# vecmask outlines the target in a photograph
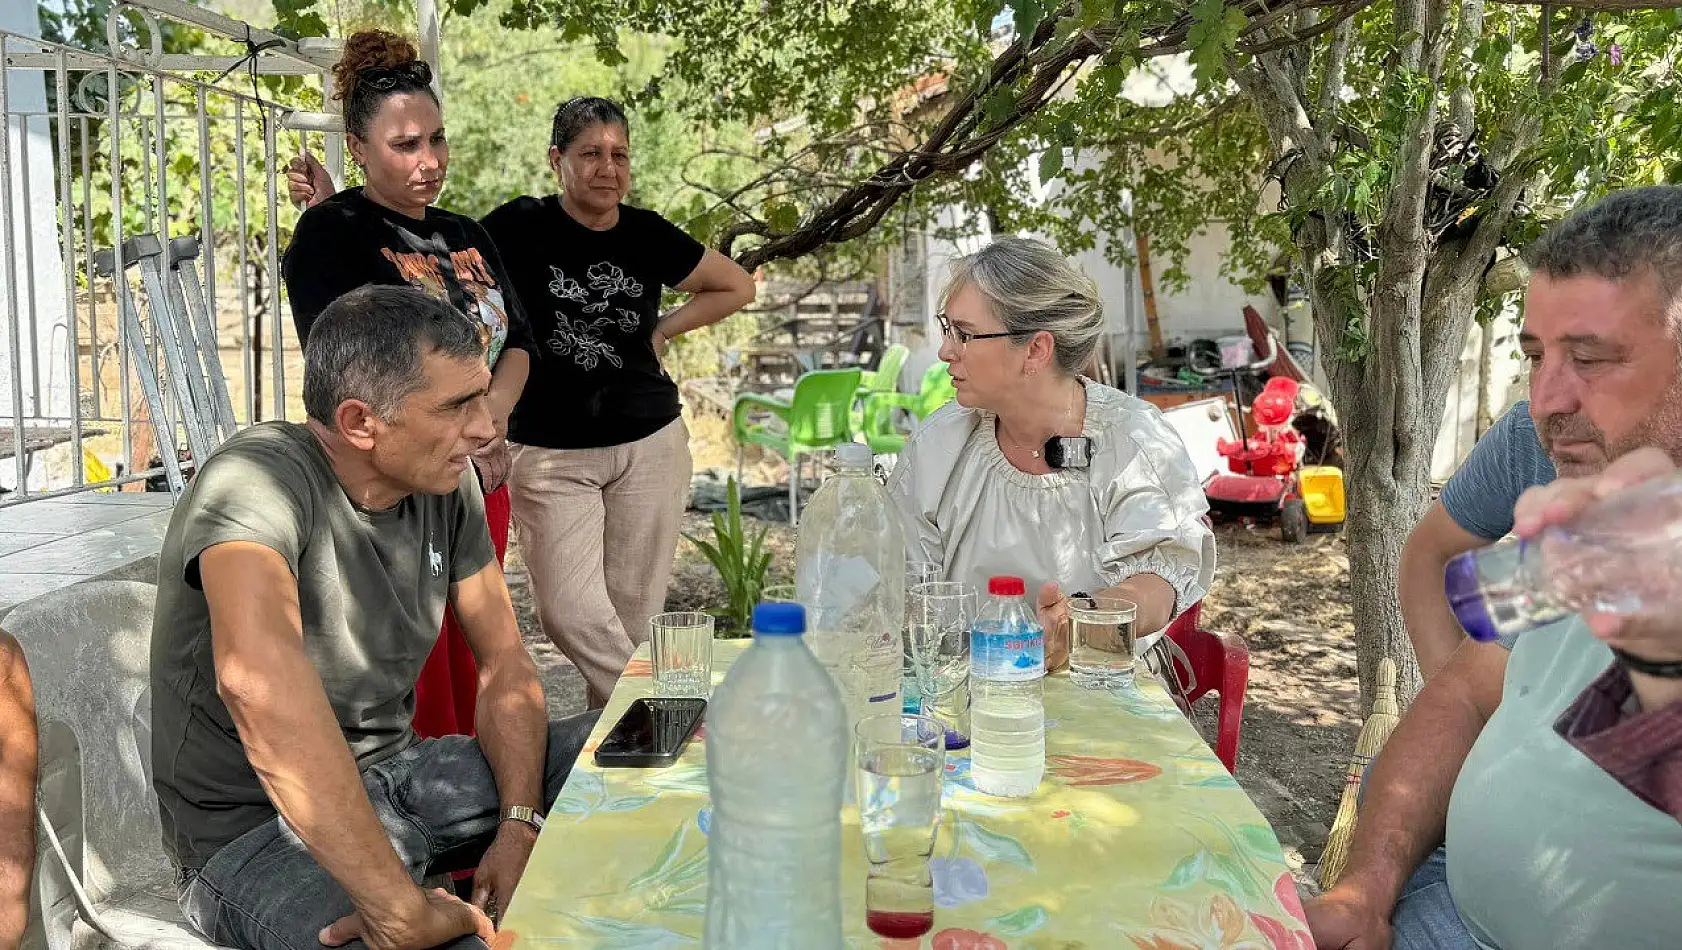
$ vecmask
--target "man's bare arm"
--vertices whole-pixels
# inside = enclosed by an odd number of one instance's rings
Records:
[[[35,854],[35,796],[38,752],[36,723],[31,680],[21,649],[12,637],[0,630],[0,950],[14,950],[20,945],[26,924]]]
[[[1386,744],[1367,781],[1365,797],[1346,869],[1333,887],[1310,905],[1310,922],[1320,946],[1372,946],[1373,931],[1387,931],[1390,916],[1406,880],[1427,855],[1443,842],[1448,803],[1461,767],[1500,700],[1508,653],[1501,646],[1467,640],[1417,696]]]
[[[546,708],[536,668],[522,642],[502,570],[494,560],[476,574],[452,586],[452,603],[464,636],[474,654],[479,674],[479,692],[475,719],[481,747],[494,775],[501,807],[523,805],[542,811],[545,805],[543,783],[548,734]],[[522,876],[536,840],[535,830],[522,822],[500,821],[494,838],[477,867],[472,895],[474,903],[496,919],[506,909]]]
[[[412,880],[377,819],[318,675],[304,650],[297,584],[283,556],[255,543],[231,542],[213,545],[199,556],[200,576],[210,611],[218,690],[235,723],[249,759],[272,802],[315,859],[346,890],[362,920],[364,938],[373,947],[436,946],[427,917],[436,907]],[[459,907],[464,920],[456,934],[474,931],[466,906]]]
[[[1444,586],[1444,567],[1454,555],[1489,544],[1488,540],[1461,528],[1438,501],[1432,505],[1410,534],[1403,551],[1400,566],[1399,591],[1402,614],[1423,676],[1428,680],[1442,669],[1466,637],[1447,602]]]
[[[503,806],[524,805],[541,810],[547,733],[546,706],[536,667],[521,639],[507,586],[500,566],[493,560],[485,569],[451,587],[452,606],[478,667],[478,695],[475,724],[483,751],[493,771]]]

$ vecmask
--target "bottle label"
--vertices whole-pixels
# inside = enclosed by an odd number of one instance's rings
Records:
[[[971,630],[971,661],[973,674],[989,681],[1028,681],[1038,679],[1044,675],[1044,632],[1037,627],[1021,628],[991,631],[977,627]]]

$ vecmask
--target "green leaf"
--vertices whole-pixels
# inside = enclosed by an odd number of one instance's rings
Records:
[[[1560,86],[1565,87],[1574,84],[1586,74],[1590,65],[1588,61],[1579,60],[1568,65],[1560,74]]]
[[[1029,934],[1043,927],[1049,921],[1049,914],[1043,906],[1033,905],[993,919],[987,922],[986,927],[989,932],[999,935],[1010,936],[1021,936]]]
[[[1199,849],[1197,852],[1183,859],[1177,864],[1164,884],[1164,888],[1172,890],[1185,888],[1204,879],[1205,867],[1210,855],[1206,849]]]
[[[1038,166],[1039,179],[1043,185],[1060,175],[1064,167],[1063,148],[1054,145],[1041,153]]]
[[[605,812],[621,812],[634,810],[645,806],[656,800],[656,796],[627,796],[627,797],[615,799],[600,806],[599,810]]]
[[[1016,32],[1021,36],[1027,36],[1032,34],[1042,18],[1044,10],[1042,0],[1014,0],[1011,4]]]
[[[1032,870],[1034,866],[1033,860],[1025,848],[1012,837],[987,829],[972,819],[958,818],[958,831],[960,846],[967,846],[986,860],[1011,864]]]
[[[792,232],[799,226],[800,214],[799,209],[793,203],[785,201],[776,201],[767,206],[766,212],[767,222],[773,230],[784,233]]]

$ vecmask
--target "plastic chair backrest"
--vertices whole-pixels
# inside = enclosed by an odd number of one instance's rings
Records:
[[[20,604],[0,624],[21,643],[31,669],[40,731],[40,807],[61,844],[75,876],[95,905],[118,897],[171,866],[162,846],[157,800],[152,786],[149,672],[155,585],[137,581],[86,581]],[[75,899],[66,887],[46,835],[40,836],[37,873],[43,914],[50,929]]]
[[[791,444],[813,447],[828,447],[851,439],[850,413],[862,373],[857,369],[813,371],[802,375],[796,384],[788,417],[788,431]]]
[[[947,364],[938,360],[925,373],[921,382],[919,391],[920,403],[918,415],[919,419],[926,418],[955,397],[955,391]]]
[[[1240,638],[1200,629],[1198,625],[1201,606],[1200,602],[1193,605],[1170,625],[1165,634],[1188,656],[1194,688],[1186,692],[1187,704],[1194,703],[1210,691],[1219,695],[1216,754],[1230,772],[1234,771],[1242,724],[1242,712],[1248,677],[1248,651]]]
[[[895,344],[887,349],[880,360],[877,369],[867,375],[866,383],[871,391],[893,391],[897,389],[899,377],[910,352],[909,348],[900,344]]]

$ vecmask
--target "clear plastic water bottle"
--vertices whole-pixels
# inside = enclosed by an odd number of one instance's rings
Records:
[[[970,719],[971,776],[978,791],[1007,798],[1032,795],[1043,777],[1045,759],[1042,679],[1045,673],[1044,632],[1025,597],[1025,584],[1022,578],[1003,576],[990,579],[988,603],[984,604],[971,632]]]
[[[839,469],[812,498],[801,519],[796,546],[797,599],[809,609],[809,644],[814,655],[834,675],[849,711],[849,729],[865,716],[902,711],[901,693],[906,555],[902,529],[894,505],[874,472],[874,457],[867,445],[852,443],[837,448],[835,459]]]
[[[1499,544],[1462,554],[1449,561],[1445,571],[1445,588],[1457,618],[1472,638],[1488,642],[1561,620],[1582,610],[1626,616],[1675,615],[1682,607],[1682,476],[1649,482],[1594,504],[1566,525],[1550,527],[1534,539]]]
[[[754,642],[730,669],[707,710],[708,780],[712,803],[707,910],[703,946],[717,950],[839,950],[843,945],[840,899],[841,811],[849,739],[842,700],[832,680],[804,644],[805,614],[800,604],[760,604],[753,613]]]

